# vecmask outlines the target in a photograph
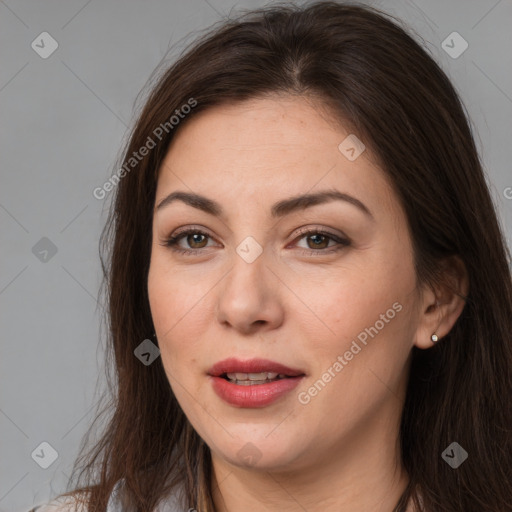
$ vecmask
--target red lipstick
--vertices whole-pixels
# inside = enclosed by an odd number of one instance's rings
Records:
[[[251,408],[264,407],[274,402],[296,387],[305,375],[304,371],[288,367],[276,362],[264,359],[254,359],[242,361],[232,357],[215,364],[208,372],[214,390],[221,399],[233,406]]]

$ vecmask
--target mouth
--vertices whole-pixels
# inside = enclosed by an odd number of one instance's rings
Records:
[[[243,373],[234,372],[236,373],[224,373],[219,376],[234,384],[247,386],[254,385],[258,385],[276,381],[282,379],[291,378],[293,377],[283,374],[278,374],[275,372],[244,373]]]
[[[220,398],[232,406],[246,408],[264,407],[275,402],[289,393],[300,383],[305,375],[303,370],[291,368],[273,361],[262,359],[254,359],[246,361],[230,358],[215,364],[208,373],[213,389]]]
[[[291,368],[280,363],[264,359],[254,359],[243,361],[234,358],[230,358],[217,362],[208,372],[209,376],[220,377],[231,382],[235,382],[241,385],[250,385],[267,383],[282,379],[304,376],[305,372],[303,370]]]

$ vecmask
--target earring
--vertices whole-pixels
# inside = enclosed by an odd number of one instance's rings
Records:
[[[437,342],[439,338],[438,339],[437,333],[436,335],[435,333],[431,335],[431,340],[434,344],[435,343]]]

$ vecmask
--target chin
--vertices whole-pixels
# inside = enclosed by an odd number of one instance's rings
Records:
[[[215,451],[217,455],[229,463],[240,468],[253,469],[257,469],[263,471],[275,471],[281,469],[289,469],[294,460],[299,456],[294,452],[297,448],[298,444],[291,435],[279,436],[272,439],[264,437],[275,427],[263,429],[261,435],[250,434],[239,432],[235,433],[231,431],[236,439],[236,441],[230,438],[228,446],[217,445]],[[303,439],[299,442],[303,443]]]

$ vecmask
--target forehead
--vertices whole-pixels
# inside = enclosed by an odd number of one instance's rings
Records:
[[[350,134],[348,129],[328,115],[326,108],[317,101],[299,97],[270,97],[254,99],[234,104],[217,106],[201,112],[184,124],[176,134],[160,169],[156,201],[174,190],[187,190],[215,198],[222,202],[266,201],[273,202],[281,197],[302,194],[320,189],[333,188],[369,200],[380,197],[381,204],[386,199],[393,199],[390,187],[384,174],[367,149],[354,161],[347,160],[338,147]]]
[[[337,150],[336,141],[346,132],[342,125],[336,126],[334,122],[325,115],[325,110],[319,102],[312,99],[299,97],[276,97],[253,99],[233,104],[225,104],[213,107],[199,113],[178,132],[169,149],[175,158],[186,152],[189,158],[195,154],[203,156],[212,151],[226,155],[236,153],[241,157],[251,158],[251,165],[260,160],[268,165],[267,158],[275,156],[299,161],[308,154],[308,162],[316,159],[323,152],[322,162],[329,155],[324,152],[328,149]],[[245,163],[243,159],[238,162],[239,167]]]

